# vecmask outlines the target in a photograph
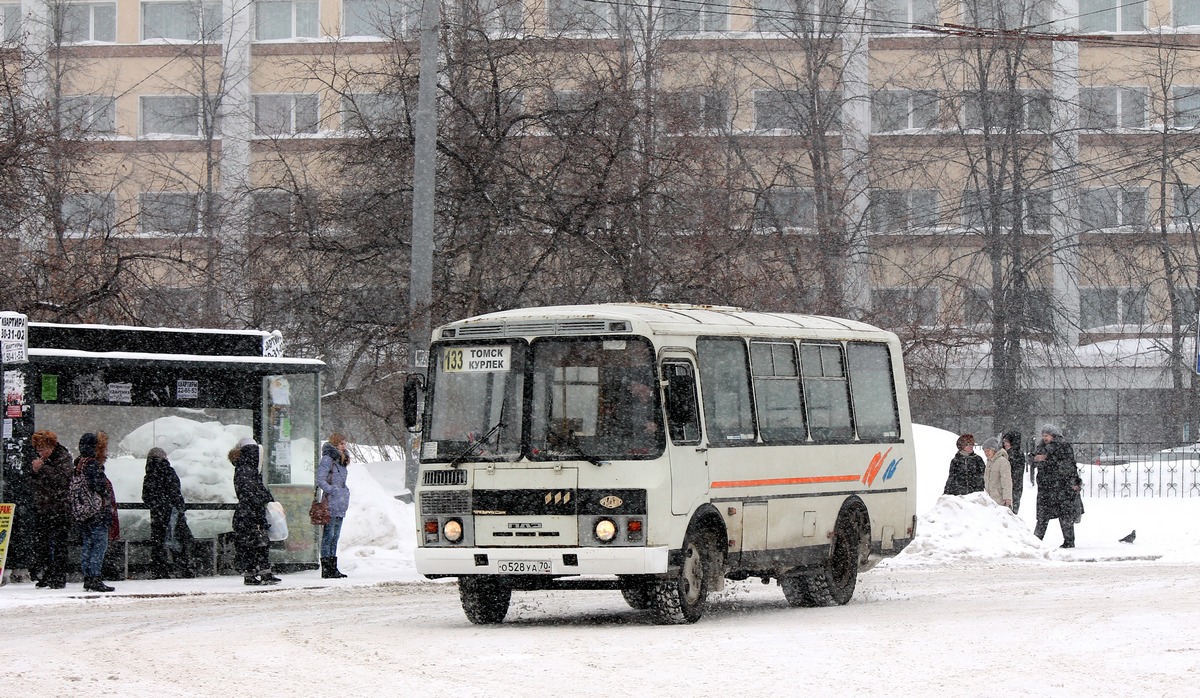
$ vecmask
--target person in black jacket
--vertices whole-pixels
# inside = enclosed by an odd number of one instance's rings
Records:
[[[965,434],[960,436],[956,442],[957,452],[951,462],[948,476],[943,494],[960,496],[984,490],[984,476],[985,464],[982,458],[974,452],[975,441],[973,435]]]
[[[65,588],[66,578],[70,565],[67,559],[69,537],[71,526],[71,515],[68,497],[68,489],[73,470],[73,461],[70,451],[59,442],[56,433],[46,430],[39,430],[30,437],[36,455],[31,462],[32,476],[37,514],[37,526],[34,539],[38,554],[41,572],[37,586],[58,589]]]
[[[141,499],[150,512],[151,540],[155,544],[152,550],[152,576],[157,579],[171,578],[173,570],[183,577],[195,577],[191,564],[191,550],[193,539],[185,517],[186,504],[181,489],[181,481],[162,448],[152,448],[147,456]]]
[[[246,437],[241,440],[229,456],[234,466],[234,485],[238,503],[232,521],[236,554],[236,564],[243,572],[245,585],[275,584],[282,581],[271,572],[268,558],[269,547],[266,505],[275,500],[264,484],[260,468],[260,447],[252,438]]]
[[[1045,424],[1042,430],[1042,443],[1035,449],[1031,469],[1031,477],[1036,473],[1036,481],[1038,486],[1036,523],[1034,533],[1040,540],[1044,537],[1050,519],[1058,518],[1063,536],[1063,548],[1075,548],[1074,526],[1082,513],[1082,501],[1080,495],[1080,479],[1072,447],[1065,439],[1061,430],[1053,424]]]
[[[108,547],[110,530],[116,520],[111,484],[106,475],[100,458],[103,454],[97,433],[88,432],[81,436],[78,449],[79,455],[74,462],[74,475],[85,479],[87,491],[99,498],[100,507],[98,513],[93,513],[84,518],[80,515],[75,516],[82,543],[80,566],[84,582],[83,587],[85,591],[112,592],[114,588],[103,583],[103,561]]]
[[[1010,431],[1002,434],[1002,446],[1008,454],[1011,467],[1013,502],[1012,509],[1014,513],[1019,513],[1020,500],[1023,489],[1024,474],[1026,465],[1026,456],[1022,449],[1021,436],[1018,431]]]

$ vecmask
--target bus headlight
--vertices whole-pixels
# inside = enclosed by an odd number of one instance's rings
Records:
[[[613,540],[617,533],[617,525],[610,519],[601,519],[596,522],[594,531],[596,538],[602,542],[609,542]]]
[[[457,519],[450,519],[443,525],[442,532],[446,540],[453,543],[459,542],[463,536],[463,527],[461,522]]]

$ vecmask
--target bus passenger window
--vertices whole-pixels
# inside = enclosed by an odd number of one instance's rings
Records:
[[[882,344],[850,343],[848,347],[848,360],[855,419],[858,436],[861,441],[896,441],[900,438],[894,381],[888,347]]]
[[[803,411],[795,346],[792,342],[751,342],[752,371],[754,378],[755,404],[760,434],[764,443],[777,442],[792,443],[806,441],[808,436]]]
[[[845,373],[841,346],[834,344],[819,344],[803,343],[801,347],[801,370],[803,378],[803,388],[812,438],[816,441],[848,441],[854,437],[850,416],[848,384]]]
[[[743,339],[721,339],[705,338],[697,340],[697,350],[705,419],[710,446],[754,444],[756,436],[750,394],[748,357]]]
[[[673,444],[693,444],[700,442],[700,431],[699,414],[696,396],[694,372],[691,363],[682,361],[678,362],[671,361],[663,363],[663,375],[667,382],[665,393],[669,434]]]

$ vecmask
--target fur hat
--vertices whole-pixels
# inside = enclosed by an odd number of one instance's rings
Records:
[[[96,456],[96,451],[98,440],[95,433],[88,432],[81,436],[78,444],[80,457],[93,458]]]
[[[236,445],[236,448],[240,449],[246,446],[258,446],[257,442],[252,437],[248,436],[239,440]]]
[[[156,447],[149,450],[147,456],[147,460],[152,459],[167,460],[167,455],[165,451],[161,448]]]
[[[1045,423],[1042,428],[1042,434],[1049,434],[1057,438],[1063,438],[1063,432],[1059,427],[1051,423]]]
[[[997,437],[993,436],[985,440],[982,445],[982,448],[986,450],[990,449],[996,451],[1001,450],[1001,440]]]
[[[956,440],[956,447],[961,451],[972,450],[974,446],[975,442],[973,434],[963,434]]]

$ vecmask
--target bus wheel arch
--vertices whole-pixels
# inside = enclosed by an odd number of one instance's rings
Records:
[[[844,502],[833,529],[829,556],[818,569],[782,578],[780,583],[790,606],[821,606],[844,605],[850,601],[856,588],[858,571],[865,563],[870,551],[870,520],[866,505],[857,497],[851,497]]]
[[[679,551],[678,573],[655,579],[652,586],[650,607],[660,624],[684,624],[696,622],[703,615],[709,592],[718,588],[723,580],[725,568],[725,547],[726,533],[724,523],[719,514],[711,505],[705,505],[698,510],[689,524]]]

